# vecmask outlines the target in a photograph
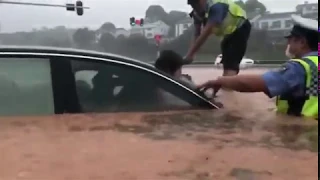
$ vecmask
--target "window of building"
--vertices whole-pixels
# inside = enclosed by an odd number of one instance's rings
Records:
[[[308,10],[308,11],[313,9],[313,6],[306,6],[305,9]]]
[[[268,29],[269,27],[269,23],[267,22],[262,22],[261,25],[261,29]]]
[[[54,102],[52,85],[51,76],[51,72],[50,61],[47,59],[25,58],[0,58],[0,116],[13,115],[23,116],[26,115],[49,115],[54,114]]]
[[[273,21],[271,24],[270,28],[272,29],[276,29],[281,28],[281,21]]]
[[[183,26],[185,29],[189,28],[189,25],[188,24],[184,24]]]
[[[288,28],[292,26],[293,25],[293,21],[291,20],[286,20],[285,23],[285,27]]]
[[[149,38],[153,37],[153,34],[152,33],[148,33],[147,32],[146,37]]]

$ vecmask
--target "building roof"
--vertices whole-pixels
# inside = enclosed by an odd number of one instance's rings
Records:
[[[298,13],[295,12],[286,12],[282,13],[267,13],[262,15],[259,19],[259,20],[274,19],[289,18],[291,18],[291,15],[296,14]]]
[[[303,3],[305,4],[300,4],[296,6],[296,10],[298,11],[304,7],[314,7],[314,6],[318,7],[318,3]]]

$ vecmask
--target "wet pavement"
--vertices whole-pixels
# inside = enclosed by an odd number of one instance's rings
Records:
[[[245,94],[223,91],[219,96],[219,100],[223,102],[226,108],[222,110],[210,111],[167,112],[159,113],[133,113],[69,115],[50,117],[6,118],[0,118],[0,180],[7,180],[20,179],[27,180],[139,180],[262,180],[290,180],[294,179],[309,180],[318,179],[318,122],[308,121],[276,115],[274,111],[274,100],[270,100],[262,93]],[[195,81],[199,83],[219,75],[222,71],[209,68],[190,68],[183,71],[192,75]],[[260,73],[265,70],[251,70],[246,73]]]

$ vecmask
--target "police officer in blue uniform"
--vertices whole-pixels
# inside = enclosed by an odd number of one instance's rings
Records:
[[[319,37],[318,28],[318,21],[310,19],[302,18],[301,16],[293,15],[292,18],[294,26],[290,34],[286,37],[288,41],[288,45],[286,53],[291,59],[280,68],[277,70],[271,70],[263,74],[252,75],[246,74],[234,76],[224,76],[207,82],[198,86],[199,89],[206,89],[210,88],[215,90],[221,87],[241,92],[263,92],[271,98],[277,97],[277,111],[289,115],[310,117],[313,119],[318,119],[318,41]]]

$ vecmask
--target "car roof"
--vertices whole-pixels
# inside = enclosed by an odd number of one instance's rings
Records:
[[[77,55],[86,56],[90,56],[100,58],[105,58],[114,60],[118,60],[124,62],[130,63],[136,65],[142,66],[144,67],[153,69],[157,71],[157,70],[152,63],[155,61],[145,62],[132,58],[111,53],[108,53],[90,50],[81,49],[69,48],[50,47],[48,46],[14,46],[0,45],[0,52],[15,52],[36,53],[65,54]]]

